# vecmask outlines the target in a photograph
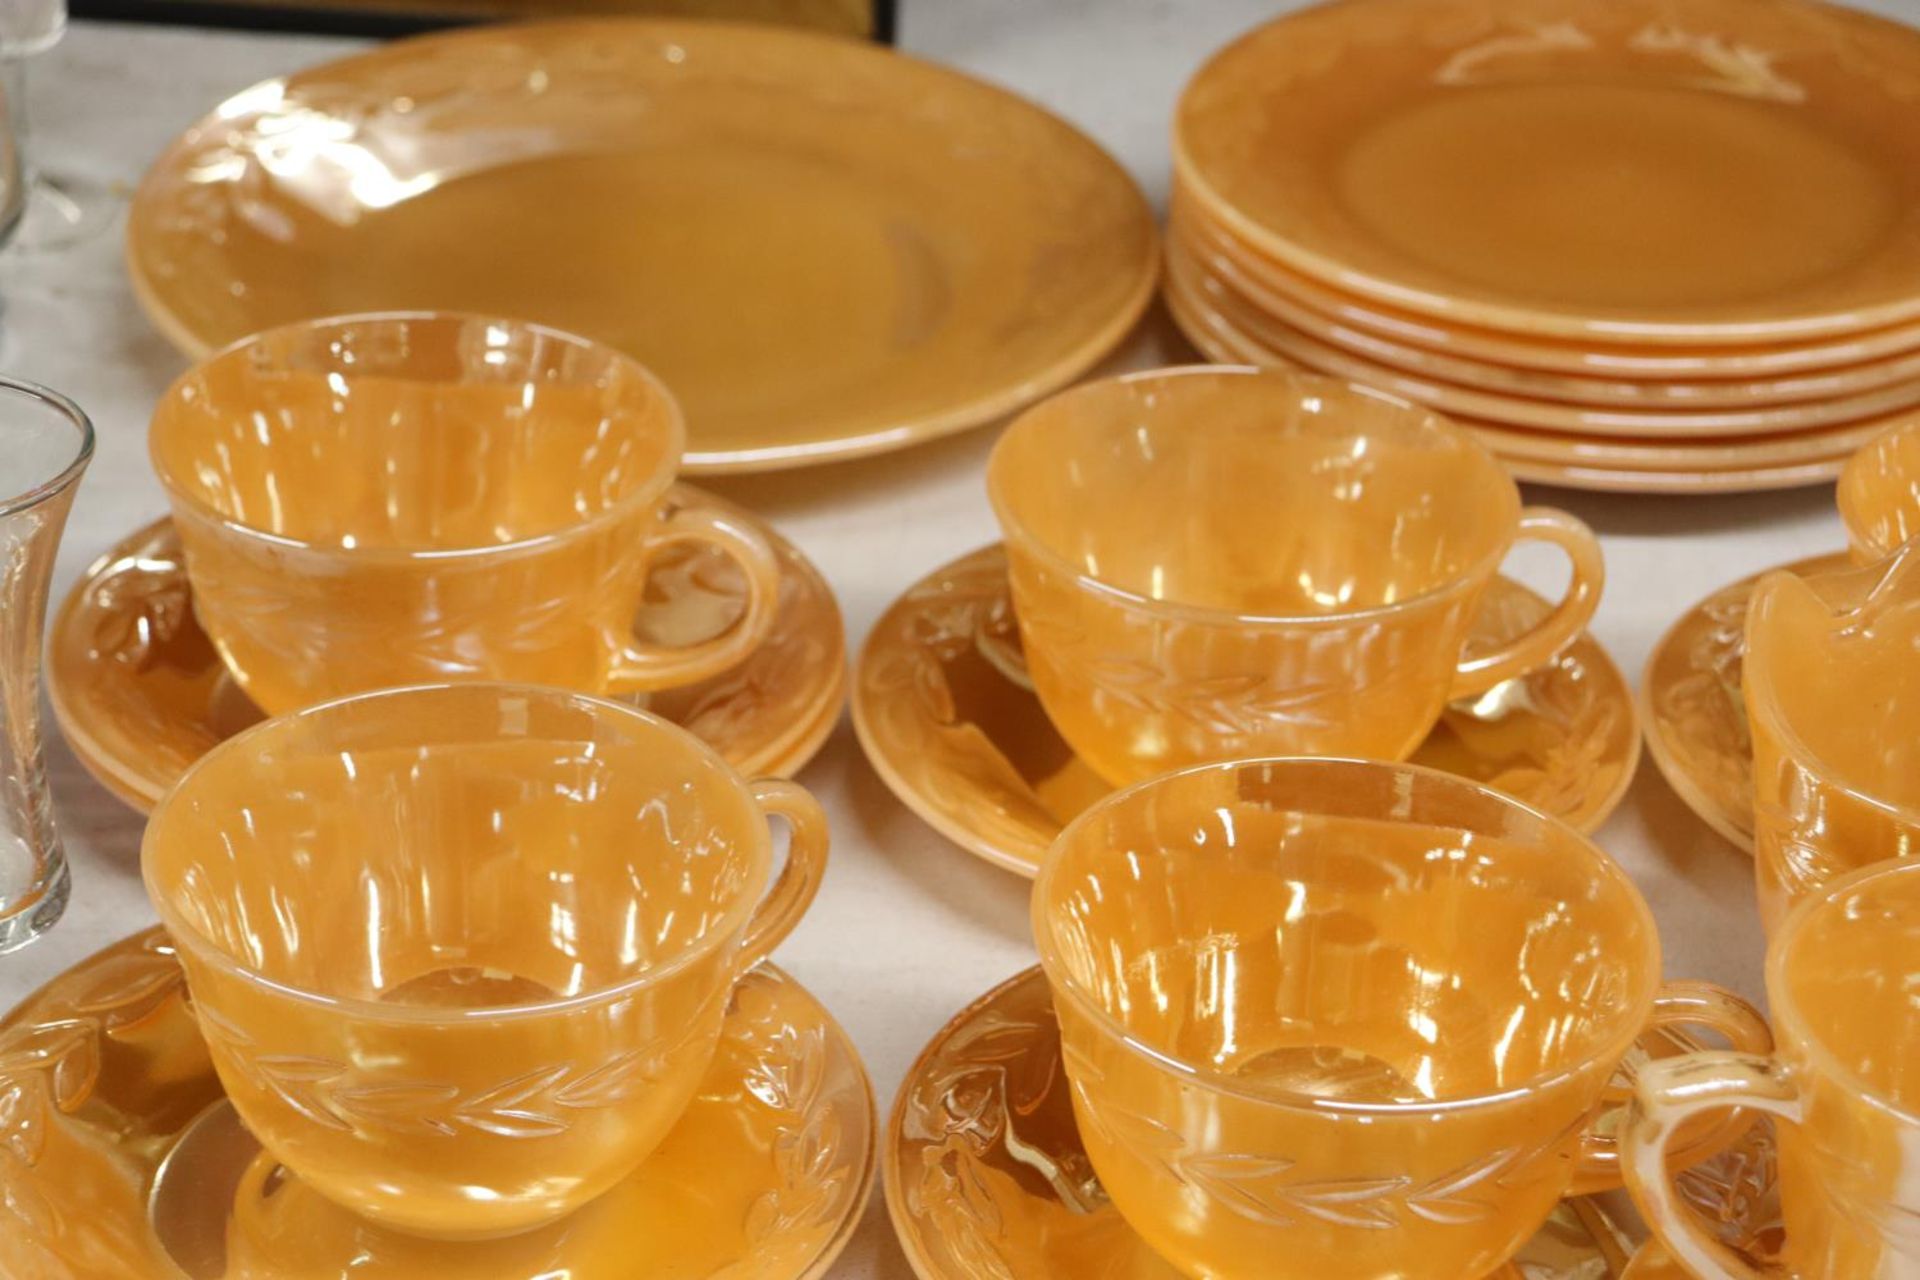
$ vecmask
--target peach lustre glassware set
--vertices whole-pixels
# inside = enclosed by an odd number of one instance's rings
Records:
[[[826,851],[819,808],[792,784],[737,776],[797,771],[832,732],[845,693],[839,607],[815,567],[750,513],[677,481],[677,471],[763,469],[876,451],[990,420],[1075,378],[1125,335],[1153,293],[1159,236],[1140,190],[1110,156],[1062,120],[971,78],[869,46],[741,25],[616,21],[505,26],[406,41],[241,93],[161,157],[135,197],[127,248],[137,296],[196,364],[158,404],[149,443],[173,516],[133,532],[84,573],[56,614],[48,670],[51,703],[83,765],[151,818],[144,867],[165,926],[102,951],[27,1000],[0,1030],[0,1200],[32,1229],[0,1242],[8,1275],[697,1275],[806,1280],[831,1266],[868,1196],[878,1144],[872,1097],[857,1053],[815,999],[763,959],[812,900]],[[791,828],[777,882],[767,818]]]
[[[674,397],[639,363],[586,340],[522,322],[440,313],[394,313],[304,322],[247,339],[189,370],[155,408],[150,451],[175,510],[171,528],[143,531],[175,564],[90,570],[55,620],[52,696],[83,761],[152,812],[141,863],[164,928],[103,952],[31,998],[0,1029],[0,1082],[29,1139],[0,1175],[0,1192],[33,1210],[33,1234],[0,1246],[8,1275],[586,1275],[641,1259],[662,1272],[817,1276],[843,1246],[873,1177],[878,1128],[859,1056],[815,999],[763,960],[812,902],[827,856],[825,817],[794,783],[741,778],[738,759],[773,744],[739,724],[775,716],[796,769],[839,713],[842,658],[838,612],[805,563],[743,512],[674,483],[684,433]],[[223,731],[156,765],[126,725],[97,723],[103,695],[67,679],[120,664],[191,689],[152,710],[204,705],[219,666],[236,709]],[[787,683],[767,707],[755,681],[732,684],[772,646],[789,650],[756,678]],[[144,1185],[100,1184],[99,1153],[143,1171]],[[165,1100],[114,1078],[165,1069]],[[790,829],[777,878],[770,818]],[[812,631],[778,644],[771,630],[799,620]],[[698,1213],[680,1203],[687,1179],[703,1184]],[[682,725],[634,704],[667,699]],[[788,723],[794,694],[823,705]],[[706,706],[671,700],[703,687]]]
[[[1840,489],[1862,568],[1849,579],[1774,582],[1745,639],[1763,672],[1717,711],[1755,727],[1782,701],[1771,814],[1783,828],[1760,872],[1767,921],[1834,873],[1910,849],[1912,617],[1898,519],[1864,512],[1858,489],[1913,493],[1890,465],[1920,406],[1915,260],[1920,35],[1874,18],[1810,5],[1579,0],[1352,0],[1288,15],[1232,44],[1197,74],[1178,108],[1165,298],[1176,322],[1209,360],[1280,370],[1241,407],[1217,387],[1257,387],[1251,368],[1162,371],[1075,388],[1017,418],[994,450],[987,483],[1006,541],[935,570],[882,615],[855,669],[854,722],[879,774],[928,823],[975,853],[1032,876],[1041,964],[959,1012],[907,1073],[886,1139],[886,1184],[895,1226],[922,1280],[990,1275],[1657,1276],[1671,1263],[1656,1243],[1629,1258],[1616,1205],[1572,1195],[1603,1180],[1528,1181],[1536,1141],[1573,1150],[1590,1118],[1671,1192],[1647,1211],[1661,1237],[1684,1228],[1724,1257],[1777,1262],[1783,1205],[1790,1274],[1813,1278],[1833,1229],[1796,1216],[1795,1136],[1723,1106],[1710,1127],[1685,1086],[1703,1048],[1689,1033],[1635,1021],[1619,988],[1553,1028],[1545,1092],[1503,1074],[1529,1012],[1479,1007],[1462,1025],[1394,990],[1493,992],[1499,983],[1436,976],[1411,935],[1454,916],[1427,901],[1384,923],[1398,894],[1439,887],[1391,861],[1399,821],[1422,873],[1458,860],[1476,893],[1500,881],[1501,805],[1526,814],[1530,841],[1566,849],[1611,809],[1549,782],[1555,765],[1482,771],[1523,748],[1475,734],[1542,687],[1540,665],[1577,666],[1586,562],[1571,536],[1572,591],[1476,636],[1475,609],[1496,608],[1517,499],[1501,502],[1467,458],[1489,451],[1521,478],[1646,493],[1765,489],[1847,476]],[[1898,1225],[1902,1154],[1887,1145],[1851,1208],[1829,1212],[1853,1274],[1900,1275]],[[1563,730],[1557,760],[1605,795],[1609,735]],[[1900,990],[1914,949],[1892,930],[1852,968],[1861,983]],[[1476,1045],[1475,1018],[1509,1035],[1479,1085],[1444,1080],[1447,1057]],[[1452,906],[1495,966],[1505,913]],[[1580,915],[1521,859],[1511,866],[1576,933]],[[1398,491],[1392,462],[1421,416],[1435,423]],[[1421,785],[1474,792],[1481,807],[1433,800],[1450,818],[1421,817]],[[1848,1050],[1898,1060],[1906,1013],[1887,1011],[1892,1033]],[[1394,651],[1397,688],[1367,681],[1369,644]],[[1363,754],[1408,765],[1243,757]],[[1569,944],[1590,964],[1615,955],[1616,940]],[[1369,486],[1397,519],[1365,520]],[[1730,230],[1707,207],[1757,210]]]
[[[1017,978],[956,1018],[931,1044],[899,1092],[884,1158],[895,1229],[923,1278],[1030,1274],[1265,1275],[1285,1255],[1306,1275],[1580,1275],[1625,1258],[1617,1227],[1587,1194],[1617,1186],[1618,1105],[1644,1062],[1699,1047],[1699,1025],[1734,1042],[1772,1044],[1760,1016],[1718,988],[1684,983],[1656,999],[1658,943],[1637,892],[1574,827],[1456,773],[1382,762],[1420,750],[1451,703],[1493,700],[1565,651],[1592,615],[1604,574],[1592,533],[1564,512],[1522,508],[1513,481],[1481,445],[1425,408],[1316,375],[1203,366],[1126,375],[1063,392],[1016,419],[994,448],[986,482],[1009,543],[950,598],[951,576],[915,588],[899,631],[881,620],[855,672],[855,721],[876,767],[906,802],[1031,875],[1044,977]],[[1064,824],[1044,810],[1012,840],[988,773],[963,770],[1040,720],[1083,775],[1046,799],[1085,810]],[[1573,563],[1565,596],[1491,644],[1473,645],[1473,620],[1516,538],[1556,544]],[[966,682],[1020,683],[1033,707],[1019,718],[931,735],[917,752],[907,705],[930,673],[905,646],[946,657],[948,714],[965,713]],[[1678,1168],[1710,1161],[1743,1139],[1744,1120],[1690,1133]],[[1047,1171],[1039,1184],[1006,1173],[1019,1164]]]
[[[1920,35],[1792,0],[1347,0],[1255,30],[1202,67],[1180,102],[1164,298],[1209,365],[1076,382],[1139,317],[1162,259],[1145,200],[1113,159],[1062,121],[971,78],[869,47],[744,26],[603,21],[505,26],[404,41],[240,93],[166,152],[136,195],[127,249],[140,302],[196,364],[158,403],[148,438],[173,515],[130,534],[81,575],[55,615],[46,664],[53,710],[82,764],[149,818],[141,867],[162,923],[67,971],[0,1021],[0,1214],[7,1276],[670,1276],[814,1280],[833,1264],[883,1163],[891,1221],[921,1280],[1071,1276],[1574,1280],[1690,1274],[1864,1280],[1920,1263],[1905,1225],[1915,868],[1914,792],[1920,478],[1920,263]],[[806,988],[765,961],[812,902],[828,853],[820,807],[789,781],[834,727],[846,688],[840,611],[816,569],[766,525],[677,474],[793,466],[897,446],[1012,414],[985,477],[1004,538],[914,583],[872,629],[851,679],[854,729],[881,779],[956,844],[1030,877],[1039,963],[959,1013],[910,1068],[883,1134],[857,1050]],[[1663,978],[1653,916],[1626,874],[1587,838],[1625,794],[1643,737],[1628,682],[1587,630],[1606,577],[1595,535],[1565,511],[1523,506],[1513,476],[1645,493],[1767,488],[1829,478],[1849,456],[1839,492],[1853,556],[1767,576],[1677,627],[1745,736],[1708,783],[1675,764],[1663,645],[1642,688],[1655,757],[1715,825],[1753,828],[1779,1037],[1731,992]],[[79,441],[0,512],[42,577],[90,436]],[[1571,565],[1557,601],[1501,573],[1517,543],[1551,543]],[[1629,1261],[1617,1189],[1625,1183],[1661,1241]],[[65,890],[50,835],[33,852],[45,927]],[[640,229],[626,258],[589,262],[611,208]],[[1757,214],[1717,240],[1698,211],[1732,202]],[[35,726],[0,713],[30,779]],[[499,238],[451,233],[483,212]]]

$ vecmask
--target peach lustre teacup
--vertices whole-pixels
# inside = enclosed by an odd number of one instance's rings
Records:
[[[1920,542],[1909,542],[1894,555],[1868,567],[1802,578],[1787,570],[1769,574],[1756,588],[1747,613],[1742,684],[1753,746],[1754,823],[1757,879],[1763,923],[1772,930],[1795,902],[1841,874],[1885,859],[1920,857]]]
[[[601,1193],[643,1161],[684,1111],[713,1057],[734,982],[792,930],[815,894],[828,852],[824,819],[811,797],[790,782],[745,782],[691,734],[626,705],[559,690],[475,682],[363,694],[259,725],[212,749],[157,806],[146,829],[141,860],[148,890],[175,943],[219,1079],[245,1125],[292,1174],[336,1203],[397,1230],[448,1238],[494,1237],[552,1222]],[[793,831],[784,871],[775,877],[769,817],[779,815]]]
[[[685,431],[673,396],[638,362],[590,341],[527,323],[455,314],[400,313],[320,319],[261,333],[201,362],[173,385],[154,412],[148,443],[184,546],[196,614],[242,687],[271,714],[353,693],[438,679],[508,679],[617,695],[690,683],[733,666],[763,640],[774,614],[780,574],[773,552],[757,533],[715,510],[689,506],[662,516],[662,501],[679,465]],[[680,649],[647,645],[632,633],[653,553],[674,541],[713,544],[741,564],[749,587],[746,613],[724,635]]]
[[[1450,700],[1475,694],[1547,662],[1591,619],[1605,576],[1598,542],[1580,521],[1555,509],[1522,508],[1516,486],[1492,454],[1439,416],[1394,398],[1326,378],[1285,372],[1212,367],[1152,371],[1079,386],[1026,411],[1002,435],[989,464],[988,488],[1007,543],[1011,591],[1035,691],[1065,740],[1105,779],[1120,785],[1193,763],[1254,755],[1307,754],[1404,758],[1420,744]],[[1535,628],[1493,653],[1462,653],[1481,595],[1517,539],[1557,544],[1574,567],[1565,599]]]
[[[1221,763],[1170,774],[1102,800],[1066,828],[1040,868],[1031,906],[1038,948],[1054,998],[1075,1114],[1093,1168],[1124,1219],[1182,1274],[1206,1280],[1459,1280],[1494,1273],[1539,1227],[1564,1193],[1614,1184],[1618,1151],[1592,1125],[1610,1080],[1639,1035],[1654,1023],[1703,1022],[1746,1048],[1771,1048],[1764,1021],[1734,996],[1699,983],[1661,987],[1660,945],[1649,909],[1623,870],[1573,829],[1458,777],[1402,764],[1300,758]]]

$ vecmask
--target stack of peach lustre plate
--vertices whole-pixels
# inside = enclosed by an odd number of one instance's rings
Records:
[[[1253,31],[1211,58],[1186,89],[1175,119],[1175,180],[1166,291],[1176,320],[1209,359],[1312,367],[1430,404],[1471,427],[1524,478],[1589,488],[1689,492],[1785,487],[1833,477],[1852,448],[1920,404],[1920,32],[1885,20],[1796,0],[1347,0],[1295,14]]]

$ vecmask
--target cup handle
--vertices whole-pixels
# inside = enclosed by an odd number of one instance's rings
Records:
[[[1754,1006],[1728,990],[1707,982],[1683,981],[1665,984],[1656,997],[1647,1028],[1686,1026],[1703,1027],[1722,1036],[1736,1053],[1761,1056],[1773,1050],[1773,1038],[1766,1019]],[[1623,1180],[1622,1139],[1589,1128],[1582,1141],[1571,1194],[1593,1194],[1618,1188]],[[1728,1148],[1749,1130],[1753,1117],[1734,1111],[1688,1145],[1690,1163],[1700,1163]],[[1641,1073],[1651,1068],[1641,1065]]]
[[[1542,622],[1496,651],[1458,663],[1449,699],[1457,699],[1483,693],[1497,684],[1541,666],[1585,628],[1596,610],[1605,578],[1604,560],[1598,541],[1589,527],[1577,518],[1555,508],[1531,507],[1521,512],[1515,541],[1534,540],[1552,543],[1564,549],[1573,569],[1565,597]]]
[[[740,663],[764,641],[773,623],[778,603],[781,575],[778,558],[764,537],[736,517],[716,508],[684,507],[669,514],[649,537],[644,550],[649,560],[667,545],[695,542],[716,547],[742,566],[748,585],[745,612],[722,634],[691,645],[670,647],[648,645],[630,634],[615,657],[608,679],[608,692],[619,694],[642,692],[697,682],[721,673]]]
[[[1776,1060],[1752,1054],[1721,1051],[1690,1054],[1649,1064],[1639,1075],[1624,1137],[1624,1174],[1630,1194],[1658,1240],[1689,1274],[1704,1280],[1762,1280],[1763,1275],[1709,1235],[1681,1201],[1670,1177],[1665,1150],[1675,1133],[1697,1115],[1725,1109],[1765,1112],[1789,1123],[1800,1123],[1803,1113],[1801,1093],[1788,1067]]]
[[[749,922],[740,948],[742,973],[763,961],[795,928],[818,893],[828,859],[829,833],[824,812],[811,794],[797,784],[785,780],[761,779],[749,783],[756,800],[765,815],[784,818],[791,830],[786,865]]]

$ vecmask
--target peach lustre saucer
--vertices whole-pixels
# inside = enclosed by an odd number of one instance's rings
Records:
[[[852,1042],[801,984],[770,965],[749,973],[733,994],[719,1050],[697,1097],[659,1150],[605,1196],[556,1225],[500,1240],[454,1244],[394,1235],[324,1201],[262,1152],[232,1117],[187,1005],[183,979],[164,930],[150,929],[103,950],[56,978],[0,1021],[0,1275],[58,1280],[320,1280],[393,1280],[429,1275],[445,1280],[624,1280],[628,1277],[702,1276],[715,1280],[818,1280],[840,1252],[866,1203],[876,1162],[878,1124],[871,1089]]]
[[[70,590],[55,619],[47,647],[47,679],[53,711],[77,757],[98,780],[138,810],[148,810],[186,768],[216,744],[261,718],[261,712],[235,684],[193,614],[191,586],[173,524],[164,518],[134,532],[93,563]],[[790,543],[753,515],[689,485],[673,489],[670,504],[716,506],[752,524],[775,548],[783,568],[780,608],[767,641],[741,665],[708,681],[637,697],[640,704],[701,736],[743,774],[786,776],[798,771],[827,739],[838,719],[845,693],[845,639],[839,607],[821,573]],[[706,548],[667,548],[656,559],[635,629],[641,636],[671,645],[691,643],[730,626],[744,602],[745,584],[733,562]]]
[[[1761,1275],[1777,1274],[1778,1259],[1784,1239],[1774,1127],[1769,1119],[1755,1124],[1735,1146],[1676,1177],[1681,1199],[1724,1245]],[[1690,1280],[1690,1273],[1673,1259],[1658,1241],[1643,1243],[1621,1275],[1619,1280]]]
[[[1110,788],[1059,738],[1030,686],[1007,588],[1003,548],[995,543],[942,567],[913,585],[877,622],[858,659],[853,692],[853,722],[870,761],[894,794],[943,835],[986,860],[1030,876],[1061,827]],[[1449,708],[1412,759],[1489,785],[1587,832],[1597,828],[1618,804],[1632,777],[1639,753],[1637,716],[1626,680],[1592,636],[1582,635],[1549,665]],[[1496,577],[1483,600],[1470,647],[1494,646],[1534,624],[1549,607],[1537,595],[1510,579]]]
[[[1149,1249],[1109,1202],[1081,1144],[1065,1079],[1051,994],[1037,966],[1015,976],[964,1009],[938,1032],[906,1074],[889,1121],[882,1154],[886,1200],[896,1232],[919,1280],[1042,1280],[1093,1277],[1133,1280],[1178,1280],[1178,1273]],[[1635,1225],[1616,1194],[1569,1197],[1514,1260],[1488,1280],[1616,1280],[1628,1265]],[[1727,1148],[1705,1135],[1680,1183],[1688,1198],[1704,1205],[1748,1161],[1757,1141],[1750,1129]],[[1643,1036],[1607,1094],[1615,1112],[1630,1094],[1636,1064],[1698,1047],[1681,1032],[1658,1030]]]
[[[1681,616],[1655,645],[1640,683],[1639,697],[1649,753],[1673,790],[1704,822],[1735,845],[1750,852],[1753,848],[1752,749],[1741,682],[1745,623],[1750,596],[1764,574],[1755,574],[1716,591]],[[1803,577],[1847,567],[1852,563],[1844,553],[1832,553],[1781,566]]]

